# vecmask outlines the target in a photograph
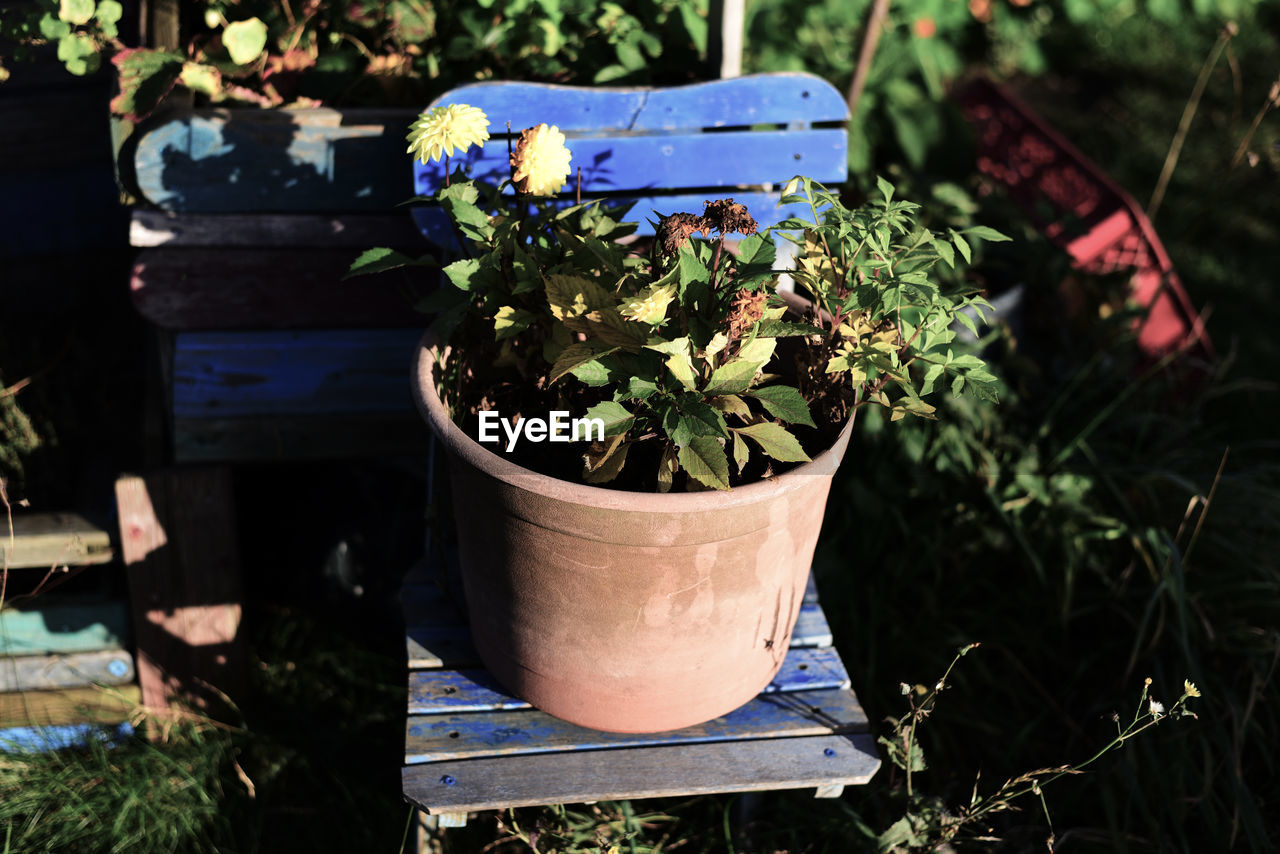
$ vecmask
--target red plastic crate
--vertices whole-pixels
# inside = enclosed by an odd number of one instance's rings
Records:
[[[1146,311],[1137,323],[1138,345],[1146,356],[1156,360],[1174,352],[1191,352],[1210,360],[1215,354],[1201,318],[1188,297],[1150,220],[1130,195],[1043,120],[1002,87],[985,78],[975,78],[952,95],[977,135],[977,163],[979,171],[1007,187],[1013,200],[1028,213],[1042,233],[1071,256],[1074,268],[1097,275],[1132,269],[1131,295]]]

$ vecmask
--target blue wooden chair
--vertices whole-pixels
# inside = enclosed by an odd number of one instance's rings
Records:
[[[557,720],[506,694],[481,668],[470,647],[462,609],[440,571],[422,567],[409,576],[402,591],[410,672],[403,787],[406,798],[447,827],[462,824],[468,811],[550,803],[811,787],[821,796],[837,796],[846,784],[865,783],[880,765],[864,714],[851,689],[812,584],[781,673],[762,695],[724,718],[676,732],[634,736],[595,732]],[[581,173],[582,199],[602,197],[633,202],[627,220],[641,223],[640,234],[653,234],[654,212],[701,211],[705,200],[730,197],[747,206],[762,228],[791,215],[810,212],[779,207],[781,183],[798,173],[832,185],[846,177],[846,105],[837,91],[819,79],[803,74],[776,74],[716,81],[668,89],[587,89],[520,83],[480,83],[452,90],[431,105],[466,104],[485,111],[495,139],[465,155],[468,174],[496,182],[507,176],[506,123],[514,133],[543,121],[559,127]],[[451,243],[448,222],[438,208],[415,209],[416,223],[434,243]],[[445,177],[443,163],[414,164],[415,190],[424,196],[436,192]]]

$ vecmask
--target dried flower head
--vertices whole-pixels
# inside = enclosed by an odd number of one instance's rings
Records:
[[[425,164],[432,160],[438,161],[456,151],[463,154],[471,145],[482,146],[489,138],[487,117],[480,109],[460,104],[434,107],[421,114],[412,126],[406,138],[410,142],[407,152],[416,154],[417,159]]]
[[[703,230],[706,226],[702,218],[689,213],[675,213],[662,219],[657,232],[657,237],[663,252],[668,257],[672,257],[677,254],[681,246],[686,243],[694,232]]]
[[[725,333],[729,340],[736,340],[753,327],[762,317],[767,304],[767,294],[762,291],[758,292],[738,291],[735,295],[730,312],[726,320]]]
[[[564,185],[570,173],[571,154],[565,145],[565,135],[556,127],[543,123],[522,131],[517,145],[510,157],[510,163],[513,169],[513,181],[518,192],[528,195],[543,196],[556,194]]]
[[[1165,714],[1165,705],[1154,699],[1149,700],[1149,714],[1156,718],[1160,718]]]
[[[755,234],[758,229],[757,223],[744,205],[735,203],[731,197],[723,200],[707,201],[705,205],[703,220],[708,227],[718,230],[722,234],[734,232],[746,235]]]
[[[664,320],[668,307],[674,299],[676,289],[674,284],[659,286],[651,286],[642,290],[620,308],[619,313],[624,317],[633,321],[651,324],[659,324]]]

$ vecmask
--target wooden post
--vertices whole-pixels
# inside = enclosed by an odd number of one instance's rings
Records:
[[[127,568],[137,648],[137,668],[144,706],[160,712],[179,700],[215,714],[223,710],[226,696],[235,697],[243,671],[238,637],[241,615],[240,566],[230,471],[224,468],[172,469],[145,477],[123,476],[116,483],[123,560]]]
[[[720,78],[730,78],[741,76],[745,15],[745,0],[723,0],[723,13],[720,21],[721,37]]]

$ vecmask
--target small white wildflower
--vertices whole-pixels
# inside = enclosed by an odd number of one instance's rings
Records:
[[[1149,702],[1149,714],[1156,718],[1160,718],[1164,715],[1165,709],[1164,705],[1155,699],[1151,699]]]
[[[903,682],[900,685],[901,695],[906,696],[910,694],[911,690],[910,686],[907,683]]]

